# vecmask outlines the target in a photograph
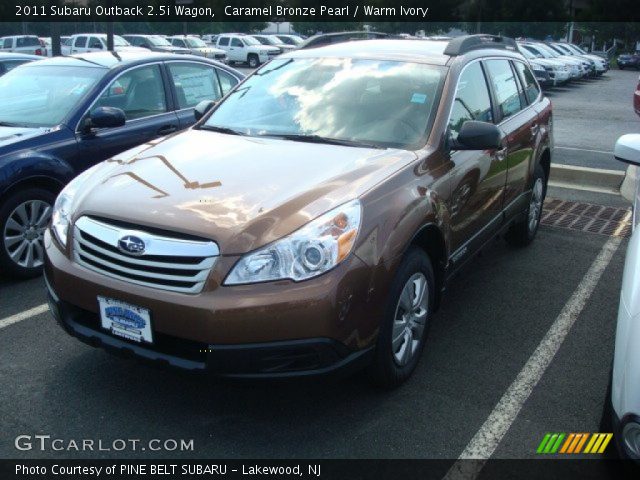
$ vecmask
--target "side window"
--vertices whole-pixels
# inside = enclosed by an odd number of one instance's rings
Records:
[[[539,88],[536,82],[533,74],[528,66],[521,62],[515,61],[514,64],[522,82],[524,86],[524,92],[528,102],[531,103],[537,98],[540,92]]]
[[[108,106],[122,109],[125,113],[127,121],[167,112],[166,98],[161,74],[158,64],[136,68],[123,74],[111,83],[96,102],[96,106]]]
[[[102,49],[103,47],[101,42],[99,38],[95,37],[90,37],[89,40],[88,48],[97,49]]]
[[[236,47],[243,47],[243,44],[240,39],[236,38],[232,38],[231,41],[231,46]]]
[[[12,47],[12,39],[10,38],[5,38],[3,44],[3,48],[7,49],[11,49]]]
[[[78,38],[77,36],[74,42],[74,47],[79,48],[83,48],[86,46],[87,38],[88,37],[83,36],[79,36]]]
[[[219,39],[219,43],[217,43],[221,46],[228,46],[229,44],[229,38],[227,37],[223,37]]]
[[[207,100],[216,100],[221,97],[220,88],[215,69],[209,66],[195,63],[169,63],[168,67],[176,89],[178,107],[181,109],[195,107],[200,101]]]
[[[466,67],[466,68],[460,76],[449,122],[450,136],[455,139],[461,128],[464,122],[471,120],[493,122],[493,117],[490,97],[484,73],[482,68],[480,62],[475,62]]]
[[[218,69],[217,71],[222,92],[222,95],[226,95],[239,81],[237,78],[226,72],[222,70]]]
[[[174,46],[183,47],[187,46],[186,45],[184,41],[185,40],[179,39],[173,39],[172,43],[173,43]]]
[[[490,78],[494,88],[498,105],[502,118],[507,118],[520,111],[522,107],[517,82],[513,71],[508,60],[488,60],[486,63]]]

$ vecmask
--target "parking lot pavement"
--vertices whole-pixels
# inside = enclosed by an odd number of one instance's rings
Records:
[[[554,128],[555,148],[553,161],[557,163],[587,167],[620,170],[626,170],[625,165],[615,160],[612,154],[615,142],[620,135],[627,133],[640,133],[640,119],[635,113],[633,107],[633,93],[638,82],[638,71],[611,70],[601,77],[571,83],[566,86],[554,88],[545,93],[552,101],[554,112]]]
[[[221,382],[158,369],[114,357],[69,338],[45,312],[0,329],[0,409],[0,458],[126,457],[273,458],[457,458],[485,422],[570,299],[610,237],[543,225],[535,242],[526,249],[513,249],[498,239],[457,278],[447,292],[441,310],[434,316],[427,348],[413,378],[400,389],[388,393],[370,387],[363,375],[340,381],[312,381],[277,384]],[[531,457],[545,431],[597,431],[613,349],[613,336],[626,240],[622,241],[605,268],[593,292],[549,367],[500,442],[493,456],[504,458]],[[108,444],[115,439],[194,439],[194,452],[113,451],[87,452],[16,451],[13,438],[22,434],[45,434],[64,439],[101,439]],[[44,302],[41,279],[27,282],[2,284],[2,318]]]

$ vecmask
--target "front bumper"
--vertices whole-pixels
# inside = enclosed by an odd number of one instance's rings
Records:
[[[369,305],[367,288],[370,269],[353,254],[336,268],[314,279],[298,283],[288,281],[251,285],[206,289],[196,295],[160,291],[108,277],[84,268],[69,259],[46,232],[45,239],[46,256],[45,273],[51,310],[58,321],[68,333],[87,343],[121,354],[133,355],[146,360],[188,370],[210,372],[220,376],[243,377],[286,377],[348,372],[367,363],[375,342],[380,319]],[[100,326],[97,295],[112,298],[150,309],[154,345],[114,337]]]
[[[146,363],[199,373],[205,373],[228,378],[269,379],[320,376],[345,376],[364,367],[370,362],[373,352],[373,347],[354,352],[349,351],[345,346],[331,339],[323,338],[263,343],[230,345],[208,345],[156,333],[153,346],[140,344],[112,336],[102,329],[97,315],[60,300],[47,282],[49,306],[52,314],[58,323],[67,333],[92,346],[102,348],[111,353],[123,357],[134,357]]]

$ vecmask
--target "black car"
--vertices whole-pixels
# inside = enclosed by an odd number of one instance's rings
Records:
[[[131,45],[146,48],[152,51],[165,53],[186,54],[191,53],[190,49],[178,47],[173,45],[165,38],[158,35],[129,34],[127,35],[123,35],[123,38],[128,41]]]
[[[14,68],[25,63],[43,59],[42,58],[44,57],[33,55],[16,53],[4,52],[0,52],[0,76],[5,74]]]
[[[180,56],[147,52],[99,52],[66,57],[57,57],[23,65],[0,77],[0,212],[0,272],[25,278],[39,275],[43,261],[43,234],[50,217],[56,195],[65,184],[85,169],[120,152],[191,126],[195,122],[194,109],[202,100],[218,100],[245,77],[239,72],[215,61],[189,55]]]
[[[625,68],[631,68],[640,69],[640,53],[638,52],[632,54],[631,53],[627,54],[622,54],[617,57],[617,62],[618,66],[621,70]]]

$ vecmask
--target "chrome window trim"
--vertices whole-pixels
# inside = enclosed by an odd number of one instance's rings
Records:
[[[76,125],[74,130],[76,134],[81,133],[80,126],[83,120],[91,110],[106,90],[118,79],[123,75],[128,73],[136,69],[156,65],[161,66],[163,62],[161,61],[155,61],[155,62],[138,65],[133,66],[121,72],[115,77],[102,89],[82,115]],[[175,112],[172,110],[168,109],[168,101],[167,104],[167,110],[161,113],[129,120],[124,124],[129,123],[164,115]],[[163,87],[163,91],[165,98],[165,103],[167,100],[165,87],[165,82],[161,72],[160,71]]]

